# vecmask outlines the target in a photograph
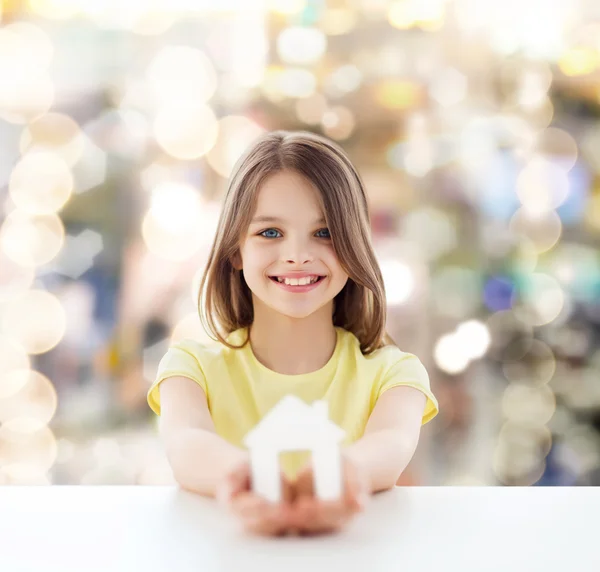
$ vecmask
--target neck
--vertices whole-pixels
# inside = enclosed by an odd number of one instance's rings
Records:
[[[265,308],[259,303],[254,303],[254,320],[250,328],[250,341],[252,350],[258,361],[275,372],[288,375],[297,375],[316,371],[326,365],[333,354],[336,346],[337,336],[332,319],[332,305],[328,304],[306,318],[293,318],[280,314],[276,314],[270,309]]]

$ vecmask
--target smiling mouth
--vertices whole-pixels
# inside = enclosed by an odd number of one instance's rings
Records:
[[[283,280],[278,279],[278,277],[270,276],[269,277],[270,279],[275,282],[281,284],[289,286],[306,286],[315,284],[321,281],[326,277],[324,276],[318,276],[318,277],[315,281],[304,284],[288,284]]]

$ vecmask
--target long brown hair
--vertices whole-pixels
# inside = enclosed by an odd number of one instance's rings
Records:
[[[321,205],[332,240],[332,244],[341,266],[349,277],[344,287],[334,300],[333,324],[352,332],[359,340],[362,353],[367,354],[394,341],[385,333],[386,299],[382,275],[371,243],[369,208],[363,182],[347,156],[340,147],[326,138],[310,132],[280,130],[264,133],[251,145],[235,164],[224,200],[213,245],[200,284],[198,299],[200,318],[207,332],[216,335],[216,340],[235,350],[245,346],[232,346],[225,338],[234,330],[251,325],[254,316],[251,293],[240,271],[235,269],[233,262],[239,249],[240,237],[246,232],[255,209],[258,192],[266,178],[282,170],[295,171],[313,184],[319,192]]]

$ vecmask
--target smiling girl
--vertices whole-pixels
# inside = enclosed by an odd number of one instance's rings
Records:
[[[422,427],[440,411],[425,368],[415,355],[401,351],[386,334],[386,299],[382,276],[371,242],[368,203],[362,180],[344,152],[332,142],[313,133],[276,131],[261,136],[238,161],[231,176],[209,260],[200,285],[199,310],[203,322],[218,344],[213,347],[188,339],[171,346],[159,364],[157,376],[148,393],[148,404],[160,418],[160,431],[175,479],[184,489],[215,497],[232,509],[248,530],[268,534],[331,532],[342,527],[363,508],[370,494],[393,487],[415,453]],[[331,420],[347,433],[342,447],[344,494],[339,501],[322,502],[314,495],[310,460],[297,453],[282,459],[283,502],[272,505],[252,493],[248,452],[243,445],[244,436],[288,393],[308,402],[326,400]]]

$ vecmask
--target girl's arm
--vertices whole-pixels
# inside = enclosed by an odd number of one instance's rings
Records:
[[[247,453],[231,444],[217,434],[208,407],[205,393],[194,381],[185,377],[171,377],[162,381],[159,387],[161,405],[160,432],[165,448],[166,454],[176,480],[183,488],[207,496],[215,496],[217,484],[222,481],[225,475],[235,467],[247,461]]]
[[[397,386],[388,390],[380,396],[371,414],[362,438],[344,449],[345,454],[361,468],[370,483],[371,493],[392,488],[413,457],[417,446],[421,430],[423,413],[426,403],[426,397],[420,390],[407,386]]]

